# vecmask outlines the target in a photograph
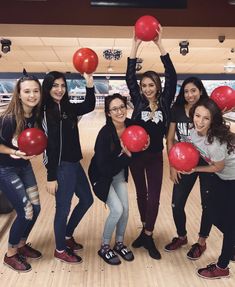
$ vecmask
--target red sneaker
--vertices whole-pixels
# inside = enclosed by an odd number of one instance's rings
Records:
[[[75,252],[71,251],[73,250],[67,249],[62,252],[61,253],[56,250],[55,249],[54,256],[55,258],[63,262],[71,264],[78,264],[82,262],[82,258],[79,256],[73,253]]]
[[[66,239],[66,247],[72,250],[73,251],[78,251],[82,249],[83,249],[83,245],[79,243],[76,242],[72,236],[70,239]]]
[[[229,272],[229,268],[224,268],[226,269],[219,268],[215,263],[211,263],[213,264],[207,265],[207,267],[203,268],[197,270],[197,275],[200,277],[207,279],[216,279],[225,278],[230,276]]]
[[[196,260],[199,259],[206,249],[206,244],[204,245],[203,246],[198,243],[194,243],[196,244],[193,244],[191,248],[187,254],[187,257],[192,260]]]
[[[32,248],[30,243],[25,244],[23,247],[18,248],[18,253],[23,256],[27,258],[38,259],[40,259],[42,256],[41,252],[33,248]]]
[[[184,245],[186,245],[188,242],[187,237],[183,238],[185,239],[182,239],[178,237],[174,237],[172,240],[172,242],[168,244],[164,247],[164,250],[168,252],[174,251],[178,249]]]
[[[23,257],[17,253],[17,254],[14,255],[10,257],[7,256],[7,254],[5,254],[4,259],[4,264],[6,265],[15,271],[22,272],[27,272],[31,270],[32,269],[30,264],[26,261],[24,257]]]

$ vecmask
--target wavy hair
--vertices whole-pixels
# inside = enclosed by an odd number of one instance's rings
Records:
[[[15,117],[16,125],[15,135],[18,136],[25,128],[25,120],[24,111],[20,97],[21,86],[21,82],[22,83],[26,81],[34,81],[38,84],[40,91],[40,96],[41,94],[41,85],[37,77],[36,77],[32,75],[28,75],[20,78],[17,82],[13,93],[12,98],[7,108],[1,115],[1,117],[6,117],[10,116],[11,117]],[[32,112],[35,118],[35,124],[36,126],[40,126],[40,114],[42,98],[41,96],[38,105],[33,108]]]
[[[207,132],[207,138],[209,143],[212,144],[215,138],[219,139],[220,144],[227,144],[228,155],[229,154],[235,150],[235,134],[230,131],[230,125],[224,120],[223,115],[221,111],[217,105],[213,100],[208,98],[209,99],[202,99],[197,102],[190,110],[190,118],[193,123],[193,118],[197,107],[201,106],[209,110],[211,117],[211,124]]]

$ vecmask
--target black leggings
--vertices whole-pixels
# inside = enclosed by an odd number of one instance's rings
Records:
[[[213,188],[210,194],[209,199],[209,205],[208,203],[209,210],[213,224],[223,233],[223,241],[221,253],[218,260],[218,266],[222,268],[226,268],[228,266],[230,259],[233,254],[233,248],[235,245],[235,207],[234,209],[235,201],[235,180],[223,180],[219,178],[216,174],[214,174],[213,181]]]
[[[211,182],[210,179],[212,175],[208,173],[193,173],[189,175],[181,175],[181,180],[180,178],[179,183],[174,185],[172,199],[172,208],[173,216],[178,236],[186,236],[187,233],[186,228],[186,221],[185,206],[189,195],[198,177],[200,181],[200,187],[201,199],[202,211],[200,228],[199,235],[201,237],[208,238],[212,225],[208,212],[207,203],[210,187],[209,183]]]

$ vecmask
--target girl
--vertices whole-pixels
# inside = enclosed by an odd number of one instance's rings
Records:
[[[16,271],[21,272],[26,272],[31,270],[31,265],[27,262],[27,258],[39,259],[43,255],[37,250],[32,248],[30,244],[26,244],[29,235],[35,223],[40,211],[40,206],[38,189],[34,173],[30,161],[33,156],[28,156],[23,152],[18,149],[17,143],[17,139],[19,135],[24,129],[39,126],[39,120],[41,101],[41,85],[37,78],[33,76],[24,76],[18,80],[10,103],[5,111],[1,114],[0,119],[1,132],[0,133],[0,183],[1,189],[12,205],[16,212],[16,217],[10,229],[8,245],[8,250],[4,258],[4,264]]]
[[[186,256],[190,259],[195,260],[200,258],[206,248],[206,239],[208,236],[212,225],[208,216],[206,204],[207,193],[206,178],[209,174],[205,173],[195,173],[188,175],[182,175],[172,167],[170,167],[170,177],[174,184],[172,198],[172,208],[173,216],[178,236],[173,238],[172,242],[165,246],[165,251],[175,251],[188,242],[187,238],[185,206],[189,195],[198,177],[200,180],[200,184],[202,207],[201,226],[200,228],[198,242],[193,244]],[[195,77],[189,77],[183,82],[175,103],[171,111],[171,120],[167,137],[167,147],[168,153],[175,142],[175,137],[179,141],[189,141],[190,129],[191,122],[189,116],[189,109],[200,99],[209,98],[201,80]],[[205,161],[201,158],[200,163],[206,165]]]
[[[132,261],[134,258],[133,253],[123,244],[124,236],[128,219],[129,209],[127,187],[128,167],[131,157],[131,153],[125,148],[120,140],[121,134],[130,123],[130,120],[126,118],[127,114],[127,100],[119,94],[105,97],[105,106],[106,124],[100,131],[97,137],[95,145],[95,153],[91,161],[89,168],[89,176],[95,193],[97,197],[108,205],[110,212],[105,224],[102,242],[100,250],[98,252],[99,256],[102,257],[105,262],[112,265],[117,265],[121,263],[117,253],[126,261]],[[113,249],[110,248],[110,243],[115,227],[116,229],[116,242]]]
[[[61,72],[54,71],[47,74],[44,79],[42,86],[43,100],[43,127],[48,137],[48,145],[44,157],[44,163],[47,169],[47,191],[51,194],[55,195],[56,205],[56,210],[54,222],[54,228],[56,245],[56,249],[54,253],[55,258],[67,263],[79,263],[83,260],[73,252],[83,248],[83,246],[75,241],[73,237],[74,231],[86,212],[93,203],[93,199],[87,177],[80,163],[82,156],[77,123],[77,117],[90,112],[95,109],[95,99],[93,79],[92,75],[84,74],[86,82],[86,96],[84,102],[76,104],[69,103],[68,91],[65,77]],[[75,207],[67,223],[67,220],[71,205],[71,201],[74,194],[79,198],[79,202]]]
[[[148,71],[142,74],[139,87],[137,80],[136,73],[137,51],[142,41],[134,37],[130,56],[128,60],[126,79],[127,84],[130,91],[131,100],[134,106],[132,118],[138,124],[145,128],[150,137],[150,145],[145,151],[136,155],[131,162],[130,168],[136,188],[138,207],[143,228],[140,235],[132,244],[135,249],[144,246],[148,251],[150,256],[155,259],[160,259],[161,256],[155,245],[152,237],[155,223],[158,213],[161,187],[162,183],[163,161],[162,153],[163,147],[163,138],[166,132],[168,126],[170,110],[170,106],[174,98],[176,89],[176,83],[177,79],[175,70],[168,53],[167,54],[162,44],[162,29],[160,26],[159,36],[153,42],[158,48],[161,54],[161,59],[165,69],[165,82],[164,89],[162,89],[160,76],[154,71]]]
[[[222,113],[216,104],[210,99],[205,99],[194,105],[190,112],[190,116],[193,121],[194,128],[191,132],[191,140],[200,152],[201,156],[210,164],[207,166],[198,166],[191,172],[205,172],[212,173],[210,180],[211,187],[209,190],[208,207],[212,222],[223,234],[223,241],[222,250],[217,263],[213,263],[204,268],[198,269],[197,274],[201,277],[208,279],[215,279],[229,276],[229,270],[228,265],[230,260],[233,256],[235,241],[235,221],[234,223],[235,213],[234,205],[235,199],[235,147],[234,134],[230,133],[230,128],[225,122],[222,116]]]

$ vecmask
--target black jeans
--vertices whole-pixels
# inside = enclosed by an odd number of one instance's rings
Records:
[[[131,173],[135,184],[137,196],[137,202],[140,215],[141,219],[141,222],[145,223],[145,229],[149,231],[153,231],[159,209],[159,205],[161,189],[162,184],[163,168],[163,159],[162,152],[158,153],[151,153],[146,151],[139,156],[133,159],[130,166]]]
[[[189,175],[181,175],[181,180],[180,178],[179,183],[174,185],[173,191],[172,202],[172,206],[173,216],[177,231],[178,236],[186,236],[187,233],[186,228],[186,221],[185,206],[189,195],[195,183],[197,178],[199,177],[200,185],[201,201],[202,209],[201,221],[199,235],[201,237],[208,238],[212,225],[211,218],[210,218],[207,206],[208,198],[209,193],[211,189],[211,182],[210,177],[211,179],[212,174],[208,173],[193,173]]]
[[[219,178],[216,174],[214,174],[213,181],[213,188],[211,193],[209,197],[209,202],[208,207],[212,222],[223,234],[223,241],[221,253],[218,260],[218,266],[222,268],[226,268],[228,266],[230,259],[233,254],[233,249],[235,245],[235,207],[234,209],[235,201],[235,180],[223,180]]]

